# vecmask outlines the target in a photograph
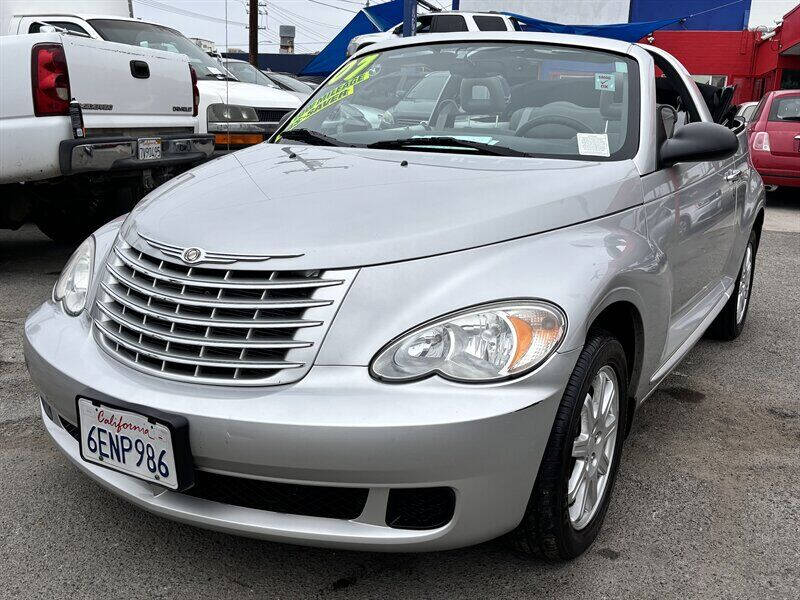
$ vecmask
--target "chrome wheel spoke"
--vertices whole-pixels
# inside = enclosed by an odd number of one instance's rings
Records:
[[[590,437],[586,434],[582,433],[574,440],[572,451],[572,457],[576,458],[585,459],[590,455]]]
[[[598,456],[598,462],[597,466],[598,472],[602,475],[606,475],[610,468],[610,459],[605,452],[601,452]]]
[[[568,485],[568,504],[572,505],[577,501],[579,496],[585,491],[585,487],[587,471],[585,462],[582,462],[577,472],[573,472],[573,474]]]
[[[588,512],[593,510],[598,502],[598,479],[596,475],[593,477],[587,478],[587,482],[586,499],[584,508],[584,512]]]

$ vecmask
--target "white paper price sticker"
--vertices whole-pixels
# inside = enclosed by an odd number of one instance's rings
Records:
[[[610,152],[608,138],[607,134],[597,134],[577,133],[578,150],[580,155],[610,157]]]

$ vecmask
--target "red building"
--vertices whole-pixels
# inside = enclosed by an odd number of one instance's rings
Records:
[[[656,31],[651,38],[643,39],[642,43],[651,43],[675,55],[699,81],[721,85],[737,85],[734,103],[760,99],[763,93],[778,89],[800,89],[800,4],[784,16],[782,24],[771,32],[751,31]]]

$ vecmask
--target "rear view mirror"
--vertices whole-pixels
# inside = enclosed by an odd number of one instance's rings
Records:
[[[661,166],[668,167],[680,162],[692,162],[720,160],[733,156],[739,147],[738,137],[731,130],[719,124],[704,122],[688,123],[677,129],[672,136],[664,141],[661,145],[659,151]]]

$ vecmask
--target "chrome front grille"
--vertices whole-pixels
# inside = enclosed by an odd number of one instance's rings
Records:
[[[272,271],[184,265],[155,249],[146,253],[118,239],[106,263],[92,314],[96,339],[103,348],[119,360],[145,372],[173,379],[203,383],[237,385],[276,385],[299,380],[310,368],[324,334],[352,280],[355,271]]]

